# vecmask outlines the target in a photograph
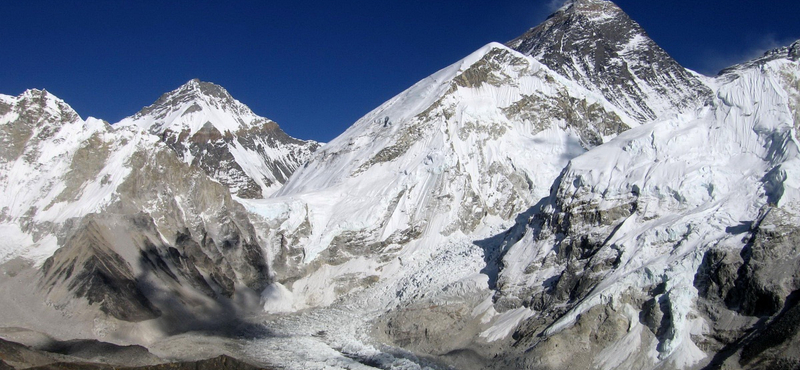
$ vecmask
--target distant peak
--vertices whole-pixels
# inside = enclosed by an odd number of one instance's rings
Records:
[[[28,89],[19,96],[26,100],[30,101],[35,102],[40,105],[46,105],[49,100],[58,104],[66,104],[63,100],[54,95],[50,93],[45,89]]]
[[[641,123],[648,122],[658,118],[661,113],[666,114],[658,100],[668,100],[687,110],[694,109],[695,96],[711,94],[707,88],[674,60],[649,37],[643,28],[610,0],[570,0],[543,22],[507,44],[511,48],[536,59],[561,75],[605,96],[612,103],[626,111],[630,117]]]
[[[29,98],[45,98],[48,96],[48,92],[44,89],[38,89],[32,88],[34,89],[28,89],[21,94],[22,97]]]
[[[541,24],[531,29],[516,39],[509,41],[506,45],[520,52],[536,57],[543,53],[561,53],[567,49],[587,47],[595,50],[595,42],[604,44],[614,51],[621,50],[632,41],[640,37],[650,47],[657,47],[647,36],[644,30],[621,9],[611,1],[603,0],[567,0],[561,8],[551,15]]]
[[[627,18],[627,16],[617,5],[610,1],[604,0],[570,0],[563,7],[556,12],[553,16],[557,16],[559,13],[564,14],[577,14],[585,16],[586,20],[593,22],[606,22],[612,20],[618,16],[622,16]]]
[[[152,104],[142,109],[133,116],[125,119],[119,123],[123,125],[132,125],[159,133],[168,128],[173,131],[179,132],[188,129],[193,133],[201,129],[205,123],[210,122],[221,132],[229,131],[236,132],[242,128],[259,127],[267,122],[272,122],[267,119],[256,115],[246,106],[231,96],[226,89],[219,85],[209,82],[202,81],[195,78],[185,83],[176,89],[162,95]]]
[[[159,117],[165,116],[170,112],[175,110],[184,109],[188,106],[196,106],[195,110],[200,109],[201,106],[213,106],[221,108],[225,107],[240,110],[245,109],[237,107],[241,104],[231,96],[226,89],[216,84],[209,82],[205,82],[195,78],[185,83],[176,89],[164,94],[151,105],[142,109],[137,115],[141,117],[145,115],[154,114]]]
[[[563,4],[553,15],[564,12],[585,12],[622,11],[619,7],[611,1],[605,0],[566,0]]]
[[[603,0],[566,0],[562,6],[562,9],[567,8],[573,6],[578,6],[578,9],[583,9],[582,7],[592,6],[596,6],[600,5],[604,6],[611,5],[615,5],[611,1]]]

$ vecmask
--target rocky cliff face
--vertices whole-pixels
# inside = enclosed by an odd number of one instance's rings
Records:
[[[232,193],[243,198],[261,198],[270,194],[280,187],[299,166],[306,162],[308,158],[320,145],[316,142],[299,140],[291,137],[281,130],[275,122],[256,115],[247,107],[235,99],[222,87],[211,83],[192,80],[179,88],[160,97],[154,104],[143,109],[136,114],[117,123],[115,127],[133,127],[143,129],[157,136],[179,155],[185,163],[201,168],[211,177],[229,187]]]

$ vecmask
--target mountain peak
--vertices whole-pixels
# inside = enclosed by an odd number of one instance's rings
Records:
[[[600,93],[634,119],[642,123],[653,121],[670,113],[695,109],[697,102],[705,102],[704,96],[710,96],[710,90],[691,73],[683,68],[652,40],[640,25],[634,21],[620,8],[611,1],[601,0],[574,0],[568,2],[543,22],[517,38],[508,42],[508,46],[524,54],[530,55],[560,74],[579,83],[590,90]]]
[[[219,99],[224,100],[233,100],[232,96],[222,86],[209,82],[202,81],[196,78],[189,81],[175,91],[182,91],[191,92],[199,96]]]
[[[593,13],[602,12],[621,12],[621,9],[612,2],[607,0],[569,0],[564,3],[564,5],[558,11],[562,11],[595,12]]]
[[[21,111],[26,111],[28,118],[34,121],[61,123],[73,122],[80,119],[76,111],[68,104],[63,100],[43,89],[28,89],[18,96],[14,97],[9,96],[5,99],[0,100],[0,115],[13,109],[14,105]]]
[[[120,127],[134,124],[138,127],[159,134],[168,129],[175,132],[179,132],[187,129],[193,134],[203,127],[207,122],[211,122],[221,133],[228,131],[233,132],[269,123],[270,120],[255,115],[248,107],[232,97],[223,87],[213,83],[192,79],[174,90],[164,94],[151,105],[142,109],[133,116],[119,122]]]
[[[222,86],[209,82],[202,81],[196,78],[187,82],[176,89],[170,92],[164,94],[150,107],[157,106],[175,106],[190,100],[202,101],[211,104],[235,105],[237,102]]]
[[[257,115],[245,105],[232,97],[225,88],[213,83],[192,79],[174,90],[164,94],[154,103],[115,125],[122,127],[134,127],[156,135],[179,155],[184,162],[198,166],[213,178],[227,186],[236,195],[243,198],[259,198],[268,195],[284,183],[289,176],[319,145],[315,142],[307,142],[290,137],[273,121]]]

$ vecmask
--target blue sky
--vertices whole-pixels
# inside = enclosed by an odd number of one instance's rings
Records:
[[[456,61],[490,41],[506,42],[541,22],[561,0],[439,1],[430,0],[336,1],[230,1],[146,0],[58,1],[29,0],[5,2],[0,13],[0,93],[16,95],[29,88],[45,88],[73,106],[82,117],[92,116],[115,122],[154,102],[160,95],[194,78],[219,84],[258,114],[275,120],[293,137],[327,141],[339,134],[361,116],[419,80]],[[719,69],[800,38],[800,1],[707,1],[618,0],[617,4],[644,27],[653,39],[684,66],[708,74],[715,74]]]

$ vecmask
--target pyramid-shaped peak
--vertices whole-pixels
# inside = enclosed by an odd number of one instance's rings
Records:
[[[581,14],[587,17],[587,19],[595,21],[603,21],[612,19],[616,16],[621,15],[625,15],[624,11],[611,1],[603,0],[566,0],[560,8],[553,13],[549,18],[551,18],[566,15]]]
[[[605,10],[612,11],[620,10],[618,6],[612,2],[607,0],[567,0],[561,8],[562,10],[585,11],[601,11]]]
[[[585,87],[603,95],[613,104],[625,111],[632,118],[642,123],[653,121],[666,114],[674,113],[672,107],[678,107],[678,111],[687,111],[695,109],[695,102],[704,100],[703,96],[710,96],[710,91],[700,81],[676,62],[648,36],[644,29],[611,1],[601,0],[570,0],[542,23],[506,44],[511,48],[533,57],[558,73],[581,84]]]
[[[232,96],[222,86],[209,82],[202,81],[196,78],[187,82],[177,89],[164,95],[163,97],[181,96],[190,95],[195,97],[210,98],[227,101],[228,100],[233,100]]]
[[[144,127],[149,127],[154,123],[174,120],[174,118],[198,112],[204,112],[218,116],[233,117],[233,122],[251,121],[256,118],[255,114],[246,106],[232,97],[225,88],[219,85],[193,78],[176,89],[162,95],[152,104],[144,108],[133,116],[119,123],[125,125],[133,121],[138,121],[137,126]],[[205,121],[197,123],[201,126]],[[208,117],[202,119],[212,119]]]
[[[47,104],[48,101],[57,102],[64,102],[60,98],[50,93],[45,89],[37,89],[29,89],[23,92],[20,96],[21,99],[36,103],[42,105]]]

